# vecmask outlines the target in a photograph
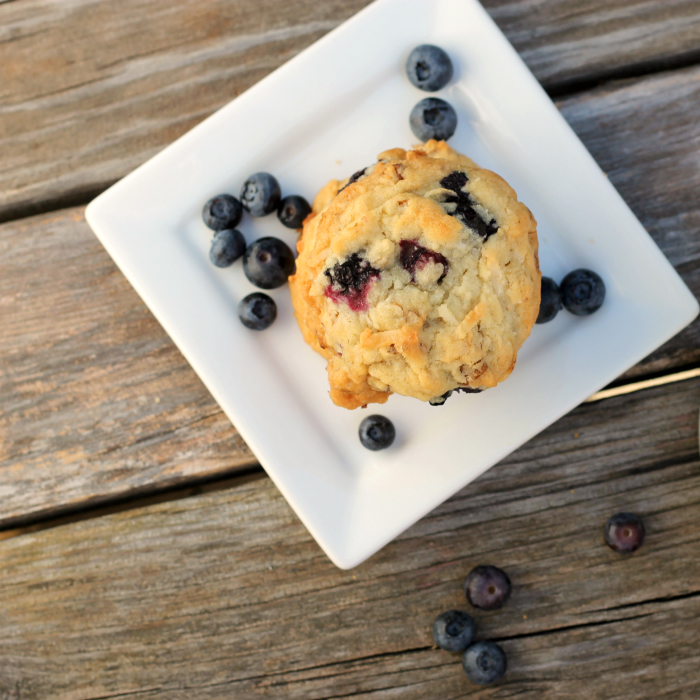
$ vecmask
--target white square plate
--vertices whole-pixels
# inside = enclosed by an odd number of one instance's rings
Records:
[[[698,312],[698,303],[606,178],[492,20],[475,0],[378,0],[179,139],[88,205],[87,219],[100,240],[196,371],[313,536],[338,567],[354,567],[485,470],[622,373],[688,324]],[[305,345],[294,320],[287,286],[271,292],[280,309],[276,323],[263,333],[249,331],[237,320],[236,302],[255,289],[245,280],[240,263],[221,271],[207,260],[211,234],[201,221],[202,205],[221,191],[237,195],[246,176],[260,170],[275,173],[285,194],[298,193],[310,200],[330,178],[342,178],[376,161],[376,154],[390,147],[408,147],[416,142],[407,123],[412,105],[427,96],[408,82],[403,65],[411,48],[424,42],[444,47],[456,66],[452,82],[438,94],[455,106],[460,122],[450,145],[506,178],[539,220],[542,272],[558,280],[573,268],[588,267],[602,275],[608,290],[605,306],[591,317],[577,318],[563,311],[550,324],[536,326],[521,351],[515,371],[505,383],[480,395],[455,395],[440,409],[396,395],[378,409],[396,424],[398,441],[387,451],[371,454],[360,445],[356,429],[367,411],[345,411],[330,402],[324,361]],[[241,227],[248,241],[267,234],[280,237],[293,246],[296,236],[273,217],[245,219]]]

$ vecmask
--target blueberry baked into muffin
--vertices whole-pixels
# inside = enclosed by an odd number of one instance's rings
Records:
[[[517,200],[516,192],[499,176],[482,168],[441,141],[431,140],[407,152],[399,148],[380,153],[378,162],[342,182],[333,179],[318,193],[299,237],[296,272],[289,280],[296,317],[306,342],[328,360],[330,395],[336,405],[350,409],[386,401],[393,392],[438,404],[454,390],[477,391],[491,387],[507,378],[515,365],[517,353],[534,325],[540,305],[540,279],[536,222],[528,208]]]

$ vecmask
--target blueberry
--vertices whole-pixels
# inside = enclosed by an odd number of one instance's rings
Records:
[[[443,204],[455,204],[454,208],[450,207],[449,214],[460,220],[463,224],[471,229],[484,240],[497,233],[499,227],[494,217],[486,222],[474,207],[479,204],[464,188],[469,180],[467,174],[460,171],[454,171],[440,181],[441,186],[453,193],[445,196],[443,200]]]
[[[607,522],[604,528],[604,535],[606,543],[616,552],[622,554],[631,554],[641,547],[645,538],[645,527],[641,518],[635,514],[622,512],[612,516]]]
[[[226,229],[216,232],[213,238],[209,254],[210,260],[215,266],[223,268],[229,266],[244,254],[246,247],[245,239],[239,230],[232,229]]]
[[[464,651],[472,642],[475,631],[475,624],[471,616],[459,610],[450,610],[443,613],[436,618],[433,627],[433,637],[437,646],[447,651],[456,652]]]
[[[467,386],[460,386],[448,391],[442,395],[429,399],[429,404],[432,406],[439,406],[443,405],[451,395],[461,392],[471,394],[481,393],[483,390],[479,388],[474,388]]]
[[[591,314],[599,309],[603,303],[606,290],[603,280],[595,272],[585,269],[578,269],[567,274],[561,283],[560,287],[563,305],[571,313],[580,316],[585,316]]]
[[[240,222],[242,215],[242,206],[240,201],[231,195],[223,194],[210,199],[205,205],[202,212],[204,223],[210,228],[216,231],[233,228]]]
[[[283,241],[273,237],[265,237],[255,241],[246,249],[243,259],[243,268],[246,276],[251,283],[262,289],[272,289],[282,286],[290,275],[295,271],[295,263],[292,251]]]
[[[277,212],[280,222],[288,228],[297,229],[301,227],[305,218],[311,213],[311,207],[305,199],[297,195],[293,195],[283,198],[279,204]]]
[[[402,267],[410,273],[412,281],[415,281],[415,271],[421,269],[431,262],[443,265],[443,270],[438,279],[437,284],[441,284],[449,269],[449,263],[443,255],[419,245],[416,240],[401,240],[399,244],[400,248],[399,260]]]
[[[448,398],[452,395],[454,390],[449,390],[442,395],[434,397],[428,400],[431,406],[440,406],[444,404]]]
[[[447,140],[454,134],[457,124],[457,116],[453,107],[443,100],[431,97],[426,98],[415,105],[410,114],[410,126],[415,136],[424,142],[430,139]]]
[[[281,190],[278,182],[271,174],[260,172],[252,175],[246,180],[242,188],[240,197],[242,205],[252,216],[259,217],[267,215],[276,209],[281,197]]]
[[[546,277],[542,277],[541,282],[541,302],[539,312],[536,323],[540,324],[549,322],[554,318],[562,307],[562,300],[559,286],[550,278]]]
[[[379,270],[372,267],[370,263],[358,253],[352,253],[344,262],[335,264],[332,268],[325,270],[324,273],[329,280],[329,284],[325,291],[325,296],[338,303],[342,300],[354,311],[364,311],[368,310],[367,296],[373,279],[380,276]]]
[[[501,608],[508,599],[511,592],[511,582],[505,572],[495,566],[485,565],[478,565],[468,575],[464,584],[464,592],[467,599],[472,606],[485,610],[493,610]]]
[[[338,190],[338,194],[350,185],[356,182],[364,176],[366,172],[371,166],[357,171],[353,174],[343,186]]]
[[[242,299],[238,306],[238,311],[239,317],[244,326],[253,330],[265,330],[274,322],[277,316],[277,308],[273,299],[264,293],[255,292]]]
[[[479,641],[467,648],[462,660],[463,668],[468,678],[473,682],[480,685],[489,685],[495,683],[504,677],[507,667],[507,658],[501,647],[496,643],[488,641]]]
[[[453,74],[453,67],[449,57],[445,51],[435,45],[421,45],[412,50],[407,60],[406,67],[407,75],[411,83],[416,87],[425,91],[432,92],[439,90],[446,86]]]
[[[359,435],[362,445],[368,449],[375,451],[387,448],[392,444],[395,438],[395,429],[393,423],[386,417],[379,415],[371,415],[362,420],[359,429]]]

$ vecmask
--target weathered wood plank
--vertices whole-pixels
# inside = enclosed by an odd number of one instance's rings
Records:
[[[262,5],[253,2],[161,3],[154,0],[130,0],[116,4],[106,0],[51,2],[47,0],[20,0],[0,5],[0,153],[0,219],[84,201],[143,162],[221,106],[367,4],[369,0],[271,0]],[[592,80],[700,58],[700,6],[696,0],[617,0],[485,0],[486,7],[545,86],[556,90],[580,80]]]
[[[0,7],[0,64],[4,67],[0,88],[0,152],[4,153],[0,176],[0,215],[6,219],[19,209],[38,202],[46,210],[47,203],[84,200],[125,174],[367,4],[369,0],[298,0],[261,3],[228,1],[163,3],[156,0],[130,0],[124,3],[70,1],[55,3],[44,0],[24,0]]]
[[[108,496],[119,496],[160,485],[175,484],[186,478],[218,474],[256,463],[253,456],[184,359],[103,249],[85,222],[80,208],[0,227],[0,461],[3,494],[0,521]]]
[[[6,697],[96,700],[109,697],[204,700],[227,697],[325,699],[341,697],[423,699],[431,697],[647,699],[700,697],[700,467],[697,432],[700,379],[580,407],[432,513],[362,566],[349,572],[334,569],[266,478],[225,490],[19,536],[0,542],[0,604],[4,612],[0,637],[0,687]],[[432,648],[430,627],[437,612],[462,605],[461,582],[472,566],[483,561],[503,566],[514,581],[513,597],[501,611],[474,614],[482,637],[502,641],[511,665],[504,684],[479,691],[463,678],[457,657]],[[624,508],[644,514],[650,534],[643,548],[632,557],[619,557],[602,543],[601,525],[610,514]]]
[[[638,75],[663,67],[676,67],[700,60],[700,7],[696,0],[672,0],[656,1],[618,0],[612,3],[601,0],[552,0],[519,2],[511,0],[484,0],[484,5],[539,80],[547,87],[561,91],[582,81],[588,82],[633,74]]]
[[[0,463],[6,475],[0,522],[98,498],[121,496],[139,489],[177,483],[183,478],[220,473],[253,463],[253,458],[190,369],[100,247],[84,223],[81,208],[0,225],[0,305],[3,322],[0,349],[3,389],[0,402]],[[694,68],[612,86],[560,102],[562,110],[694,292],[700,296],[700,204],[696,194],[700,185],[700,123],[691,116],[700,112],[700,68]],[[700,362],[700,324],[699,320],[626,375],[634,376]]]
[[[628,82],[617,83],[559,102],[561,111],[631,208],[694,293],[700,298],[700,199],[700,121],[700,68],[695,67]],[[700,362],[700,320],[696,320],[692,325],[625,375],[629,377]]]
[[[0,509],[0,521],[93,498],[119,495],[144,486],[174,483],[186,476],[203,475],[251,464],[253,458],[181,357],[111,263],[82,220],[82,210],[76,209],[0,226],[0,284],[5,331],[0,341],[9,388],[3,392],[0,419],[8,426],[0,459],[8,471],[8,495]],[[692,290],[700,296],[700,204],[696,194],[700,185],[700,124],[689,116],[700,111],[700,68],[694,68],[604,88],[560,103],[561,108]],[[700,362],[700,320],[626,374],[630,377]],[[115,376],[124,394],[109,394]],[[55,486],[49,489],[28,488],[47,481]]]

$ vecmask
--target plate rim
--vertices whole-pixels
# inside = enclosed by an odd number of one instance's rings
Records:
[[[233,104],[246,104],[273,82],[295,71],[300,61],[332,44],[339,35],[353,31],[371,18],[378,9],[401,2],[403,13],[421,5],[417,2],[408,3],[404,0],[375,0],[339,26],[211,115],[99,196],[88,205],[85,212],[86,220],[117,265],[190,364],[252,450],[302,522],[332,561],[342,569],[352,568],[369,557],[443,501],[476,477],[467,475],[463,484],[456,489],[450,485],[445,488],[447,495],[435,498],[419,513],[398,524],[369,546],[356,548],[351,552],[340,550],[318,526],[317,518],[311,518],[304,508],[299,506],[298,494],[289,488],[289,484],[274,462],[257,456],[268,452],[260,444],[254,432],[247,429],[247,421],[242,421],[236,411],[231,411],[227,397],[221,396],[217,385],[206,379],[198,369],[199,361],[188,344],[180,342],[170,318],[162,313],[156,300],[147,288],[147,281],[134,274],[130,262],[115,240],[110,223],[106,222],[111,200],[117,201],[143,178],[166,162],[168,157],[184,144],[195,143],[200,136],[207,134],[226,118]],[[529,76],[530,87],[544,97],[553,114],[561,120],[573,137],[603,176],[598,166],[519,56],[487,13],[476,0],[461,0],[462,4],[476,10],[483,21],[504,40],[509,62],[515,60],[517,66]],[[675,329],[656,342],[654,348],[640,350],[632,366],[683,328],[696,317],[700,308],[697,301],[651,237],[647,235],[648,242],[667,264],[675,279],[686,292],[686,309]],[[539,432],[580,404],[585,397],[573,397],[565,410],[557,412],[556,417],[540,427]],[[506,450],[499,459],[485,466],[479,473],[483,473],[517,446]],[[616,190],[608,183],[623,206],[639,222]],[[434,0],[433,6],[452,4],[455,0]],[[599,389],[620,373],[615,372],[613,376],[603,380]]]

